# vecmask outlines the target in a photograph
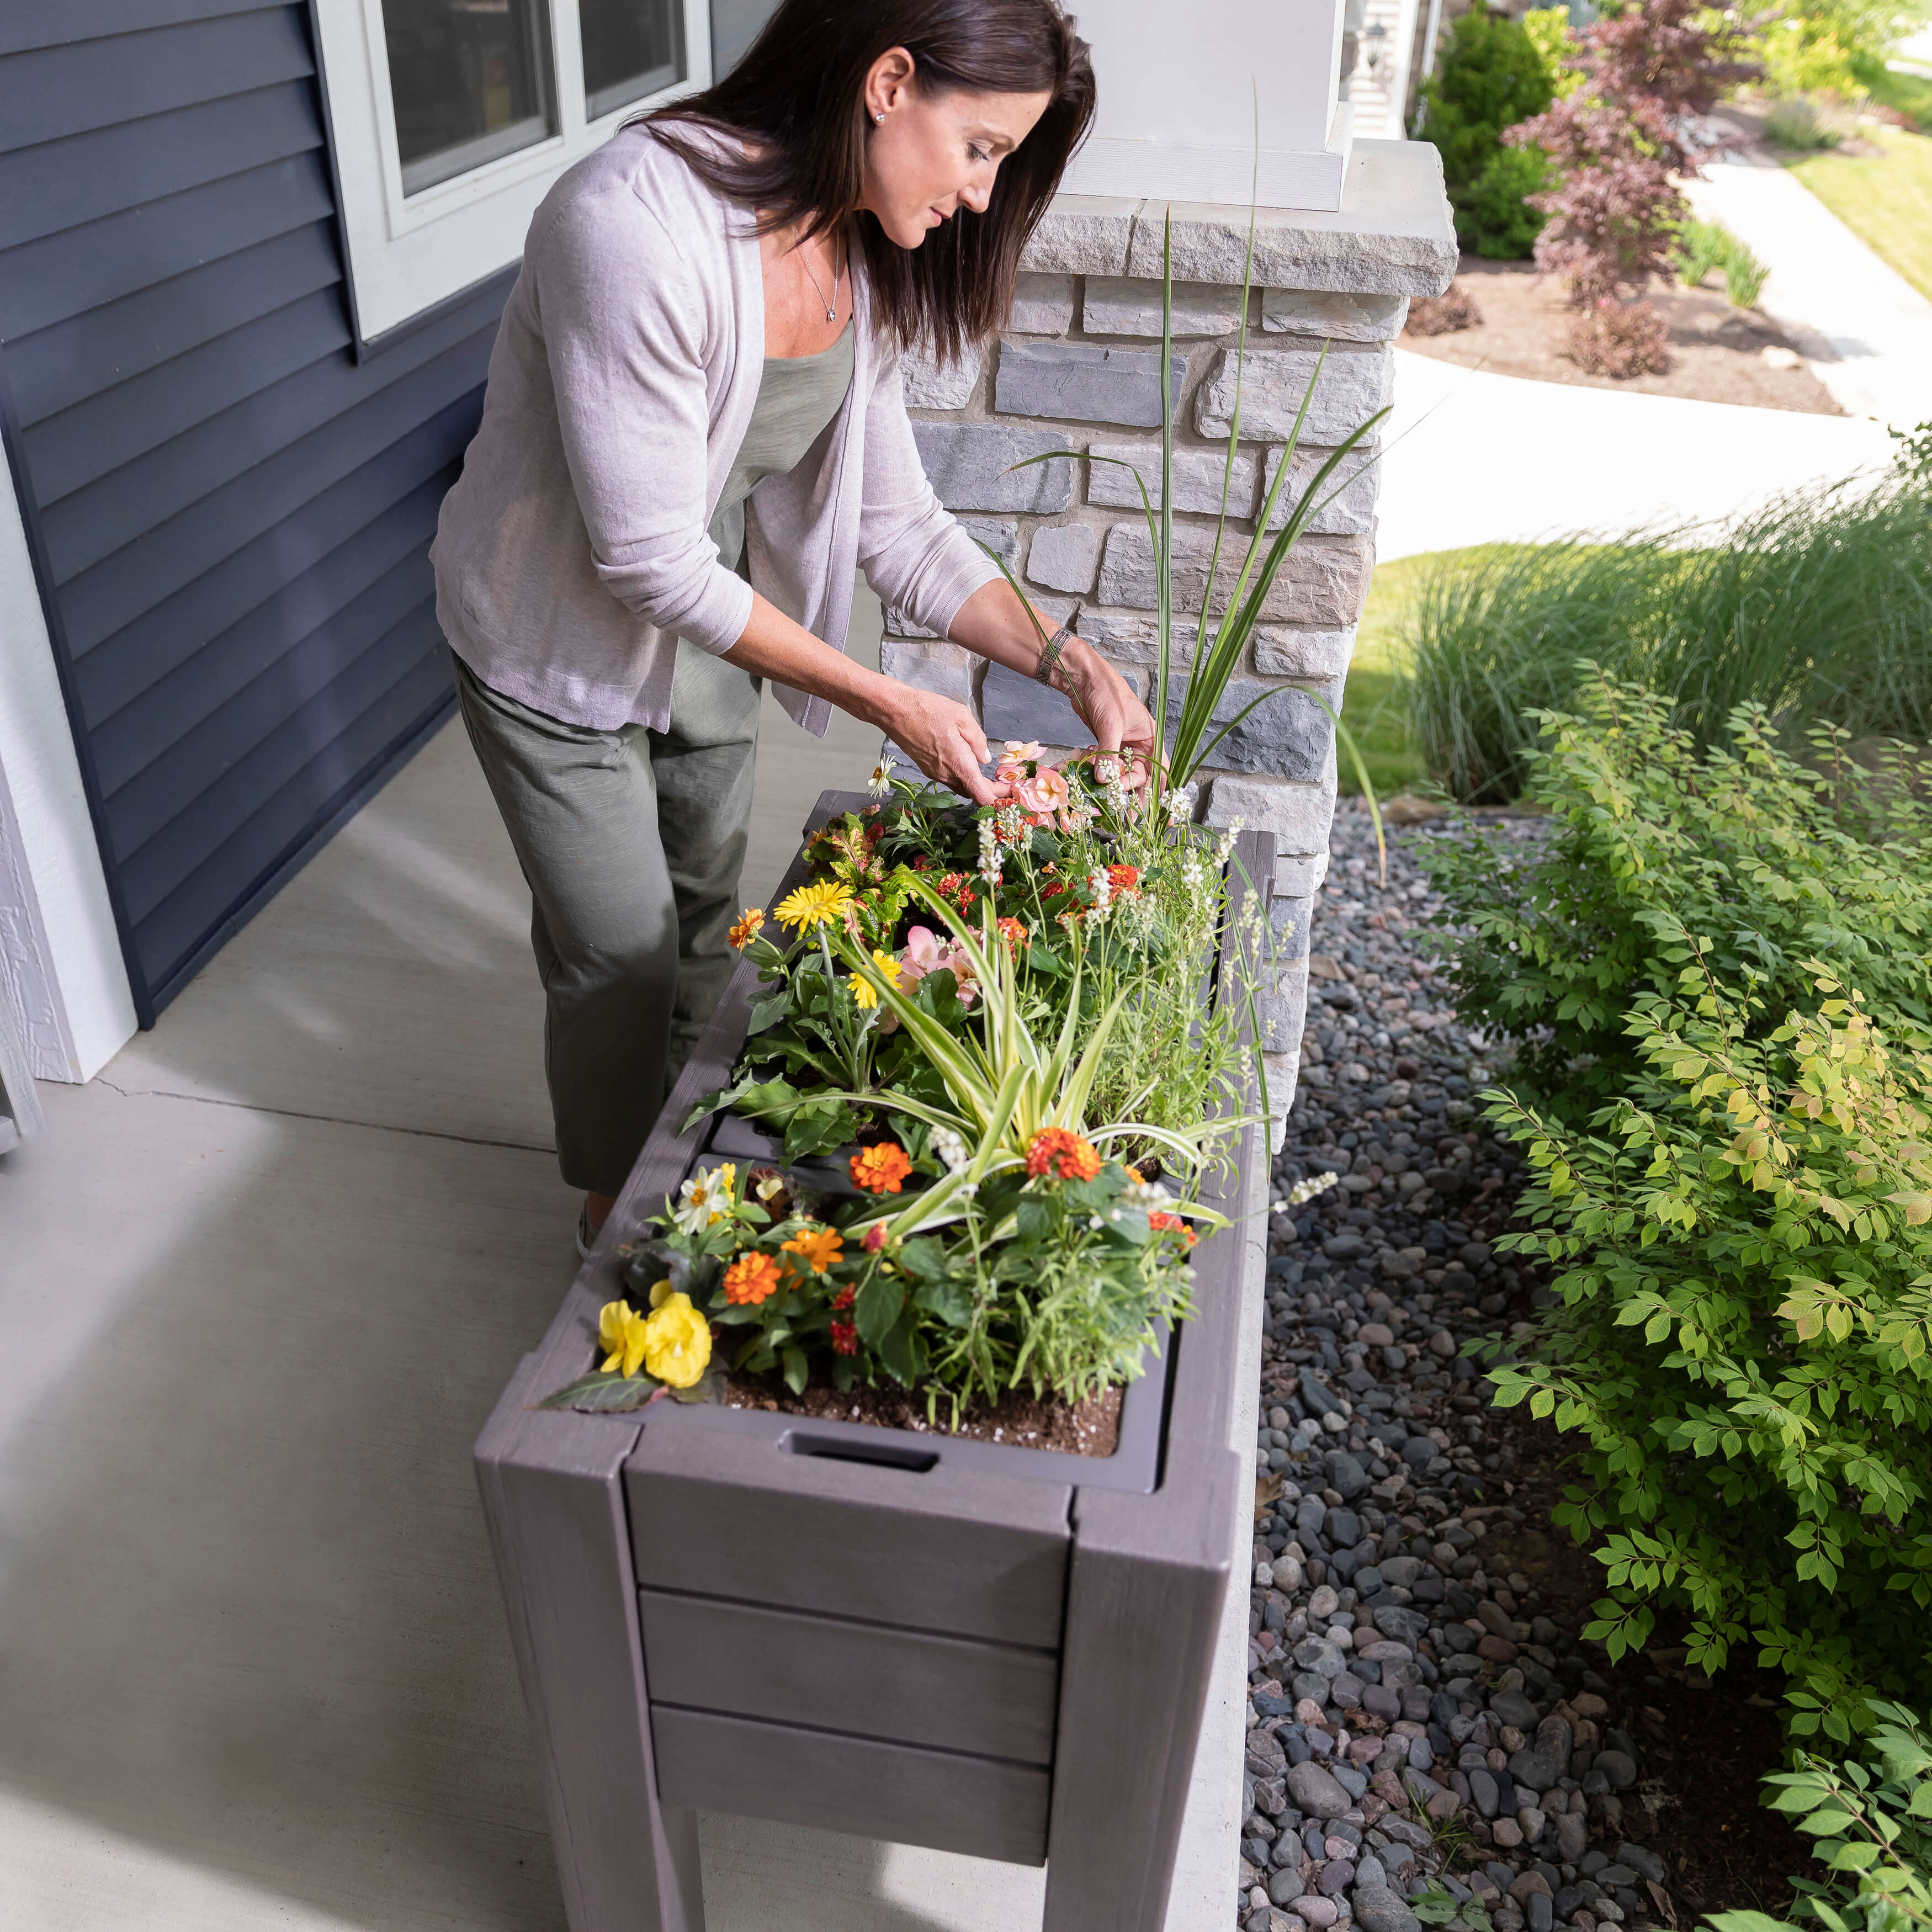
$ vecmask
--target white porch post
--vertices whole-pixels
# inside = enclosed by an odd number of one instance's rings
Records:
[[[1341,209],[1351,142],[1352,110],[1337,97],[1344,0],[1083,0],[1076,13],[1077,27],[1093,46],[1100,104],[1096,129],[1064,183],[1068,194],[1192,201],[1334,212]],[[1258,107],[1260,152],[1256,188],[1256,119]]]

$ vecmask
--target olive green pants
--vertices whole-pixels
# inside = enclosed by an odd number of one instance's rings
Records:
[[[760,685],[747,674],[695,646],[680,643],[674,681],[671,727],[662,734],[636,724],[607,731],[562,722],[485,686],[459,658],[455,669],[462,716],[532,896],[532,943],[547,1000],[545,1060],[562,1178],[570,1186],[613,1196],[620,1192],[668,1093],[714,1008],[734,963],[728,943],[753,793]]]

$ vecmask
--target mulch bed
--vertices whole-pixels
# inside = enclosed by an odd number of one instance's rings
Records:
[[[1538,275],[1529,263],[1490,262],[1466,254],[1462,260],[1456,284],[1472,298],[1484,320],[1479,326],[1440,336],[1403,335],[1402,348],[1462,366],[1534,380],[1830,416],[1844,413],[1807,366],[1777,369],[1762,359],[1765,349],[1791,350],[1789,338],[1767,316],[1732,307],[1714,274],[1709,287],[1689,290],[1673,284],[1652,286],[1648,299],[1670,327],[1672,366],[1666,373],[1620,380],[1584,373],[1564,352],[1570,316],[1560,280]]]

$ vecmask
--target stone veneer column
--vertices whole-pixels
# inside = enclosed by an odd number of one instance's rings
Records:
[[[924,464],[940,497],[1057,616],[1082,604],[1082,634],[1148,692],[1156,651],[1153,556],[1133,476],[1095,457],[1124,458],[1158,494],[1163,202],[1062,196],[1029,246],[1010,328],[992,353],[956,370],[909,366],[905,392]],[[1390,398],[1394,343],[1412,297],[1446,289],[1457,259],[1437,150],[1421,142],[1357,142],[1340,213],[1262,209],[1256,220],[1242,422],[1220,587],[1231,584],[1324,340],[1331,345],[1306,428],[1298,475]],[[1337,710],[1372,568],[1377,470],[1370,466],[1330,506],[1289,554],[1220,714],[1230,718],[1262,690],[1277,691],[1221,743],[1198,803],[1204,820],[1274,831],[1282,854],[1273,912],[1280,979],[1266,1004],[1270,1097],[1279,1142],[1298,1067],[1312,896],[1324,878],[1336,782],[1334,728],[1325,713],[1296,692],[1316,691]],[[1185,664],[1221,496],[1249,214],[1246,208],[1173,203],[1176,670]],[[935,638],[889,610],[882,662],[889,674],[977,706],[989,736],[1077,746],[1088,736],[1059,694]],[[1064,458],[1015,472],[1012,464],[1040,454]]]

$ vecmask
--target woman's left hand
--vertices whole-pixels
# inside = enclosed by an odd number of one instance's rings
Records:
[[[1090,646],[1077,640],[1070,642],[1060,666],[1057,682],[1063,681],[1076,710],[1102,751],[1126,752],[1130,760],[1126,780],[1130,788],[1141,784],[1154,754],[1155,728],[1154,718],[1121,674]]]

